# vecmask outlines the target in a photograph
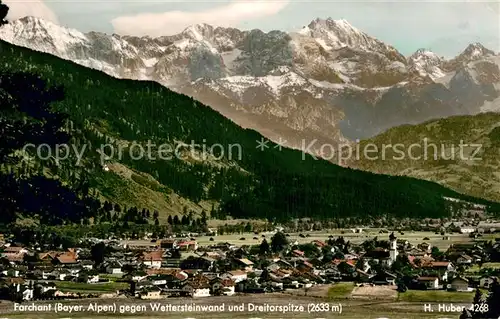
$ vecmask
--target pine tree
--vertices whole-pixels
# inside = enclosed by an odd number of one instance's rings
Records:
[[[175,215],[173,218],[172,225],[179,225],[180,223],[180,221],[178,215]]]
[[[475,295],[473,301],[473,308],[471,312],[472,317],[475,318],[481,318],[484,313],[484,311],[479,311],[484,309],[484,307],[483,294],[479,288],[476,288]]]
[[[259,247],[259,251],[261,255],[265,255],[269,253],[270,249],[270,245],[268,243],[266,239],[264,239],[260,245]]]
[[[500,316],[500,284],[497,278],[495,278],[493,283],[491,285],[489,291],[488,297],[486,303],[488,306],[487,318],[499,318]]]
[[[207,214],[205,210],[203,210],[201,214],[201,225],[207,225]]]
[[[271,247],[274,252],[279,252],[285,248],[288,244],[288,240],[285,235],[285,234],[281,232],[277,232],[271,239]]]
[[[187,215],[183,215],[181,219],[181,224],[184,225],[189,225],[189,217]]]

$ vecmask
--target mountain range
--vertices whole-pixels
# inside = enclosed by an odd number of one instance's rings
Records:
[[[292,148],[302,148],[317,139],[311,152],[321,156],[321,144],[355,144],[354,140],[361,139],[361,144],[421,143],[428,132],[436,142],[441,138],[449,144],[457,144],[461,141],[479,140],[484,142],[488,160],[472,163],[463,160],[405,161],[346,160],[341,165],[383,174],[405,175],[437,182],[460,192],[498,201],[496,177],[486,172],[497,167],[495,141],[489,134],[495,128],[495,113],[479,114],[500,111],[500,56],[478,43],[471,44],[457,56],[448,60],[423,48],[406,57],[390,46],[353,27],[346,20],[317,19],[296,32],[273,31],[266,33],[259,30],[244,31],[201,24],[192,26],[177,35],[156,38],[113,35],[95,32],[83,33],[32,17],[26,17],[12,22],[0,29],[0,38],[11,43],[51,54],[106,73],[117,78],[155,81],[177,92],[191,96],[212,108],[242,127],[253,129],[274,141]],[[110,167],[123,176],[138,176],[128,171],[131,167],[115,164]],[[158,206],[153,208],[163,210],[173,205],[157,195],[148,194],[145,198],[157,197]],[[148,207],[148,200],[135,198],[134,202]],[[135,196],[133,191],[128,191],[122,198]],[[154,173],[142,168],[138,170],[156,177]],[[180,193],[179,202],[187,204]],[[484,119],[490,120],[482,126]]]
[[[244,31],[233,28],[216,27],[205,24],[194,25],[175,35],[155,38],[130,36],[95,32],[84,33],[32,17],[26,17],[12,22],[0,31],[0,38],[6,41],[57,56],[120,78],[156,81],[177,92],[186,94],[210,106],[242,127],[254,129],[274,141],[279,141],[289,147],[300,148],[314,140],[334,145],[372,137],[392,127],[404,124],[417,124],[428,120],[456,115],[476,114],[485,111],[496,111],[500,109],[500,56],[478,43],[471,44],[455,58],[447,60],[428,50],[421,49],[406,58],[393,47],[357,29],[344,20],[316,19],[296,32],[273,31],[266,33],[259,30]],[[322,156],[318,148],[311,151]]]
[[[1,41],[0,65],[5,79],[11,79],[11,71],[19,75],[32,74],[36,77],[25,89],[2,81],[0,94],[6,104],[25,105],[24,100],[36,105],[41,99],[23,93],[32,88],[44,94],[45,87],[64,86],[57,103],[50,104],[52,111],[64,114],[64,128],[55,127],[66,134],[72,147],[85,152],[78,162],[76,153],[59,160],[53,156],[39,156],[34,149],[17,149],[20,165],[2,164],[1,169],[15,176],[32,176],[70,186],[92,196],[125,207],[145,208],[158,211],[164,220],[168,215],[210,212],[210,216],[223,219],[227,216],[249,219],[286,220],[305,217],[319,219],[344,218],[360,218],[368,222],[373,219],[392,217],[405,218],[448,217],[474,202],[490,212],[498,211],[498,204],[475,197],[465,195],[434,183],[403,176],[389,176],[340,167],[330,162],[272,143],[267,143],[265,148],[256,148],[264,137],[254,130],[242,128],[209,107],[185,95],[177,93],[155,82],[120,79],[57,57]],[[12,113],[1,111],[0,120],[14,122]],[[34,194],[44,194],[44,188],[37,188]],[[72,215],[70,210],[62,209],[63,216]],[[43,135],[42,131],[34,134],[38,139]],[[456,199],[464,200],[457,205]],[[9,141],[15,138],[7,136]]]

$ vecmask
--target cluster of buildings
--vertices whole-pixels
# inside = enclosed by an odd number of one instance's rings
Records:
[[[59,288],[61,282],[75,282],[92,285],[99,285],[117,281],[122,283],[121,288],[108,294],[147,299],[157,299],[172,296],[206,297],[217,295],[233,295],[237,293],[261,293],[303,288],[342,281],[373,285],[398,285],[406,276],[401,268],[401,260],[405,261],[404,266],[412,270],[413,276],[405,282],[409,289],[445,289],[457,291],[469,291],[478,286],[486,288],[496,279],[492,274],[467,278],[463,270],[488,259],[488,254],[479,242],[452,245],[437,261],[433,256],[433,247],[427,242],[415,245],[391,235],[385,247],[374,247],[364,250],[362,245],[348,245],[331,237],[328,241],[314,240],[305,245],[294,242],[289,243],[281,253],[263,253],[259,247],[239,246],[223,243],[200,247],[194,239],[167,239],[144,246],[124,246],[116,242],[106,242],[110,252],[98,257],[91,247],[80,247],[59,251],[40,252],[12,244],[4,244],[0,259],[0,284],[1,298],[24,300],[56,298],[74,298],[88,295],[63,292]],[[500,242],[495,242],[493,249],[500,252]]]

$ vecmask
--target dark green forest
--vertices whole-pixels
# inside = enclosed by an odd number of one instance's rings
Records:
[[[119,176],[112,172],[105,172],[102,168],[98,150],[101,144],[125,144],[132,142],[146,144],[149,139],[157,145],[165,143],[173,144],[177,141],[224,145],[239,144],[242,148],[242,159],[224,158],[217,163],[177,159],[167,160],[132,159],[126,145],[120,162],[133,170],[149,174],[162,184],[161,189],[167,192],[172,191],[195,202],[210,200],[220,203],[216,217],[231,216],[235,218],[266,218],[272,220],[285,220],[298,217],[311,217],[322,219],[363,216],[428,217],[450,216],[450,208],[442,196],[459,198],[496,207],[497,204],[459,194],[437,184],[411,178],[380,175],[340,167],[324,160],[317,160],[309,156],[303,159],[301,152],[289,149],[277,150],[271,142],[265,152],[255,148],[262,136],[255,131],[243,129],[210,108],[184,95],[178,94],[154,82],[117,79],[102,73],[50,55],[23,48],[0,41],[0,62],[2,73],[23,72],[36,75],[37,80],[46,83],[48,87],[61,86],[59,96],[52,104],[52,110],[62,115],[63,129],[69,144],[79,146],[88,145],[82,166],[76,166],[75,158],[57,164],[51,159],[27,165],[2,163],[3,169],[17,176],[41,176],[71,189],[85,188],[84,197],[100,193],[106,195],[116,203],[121,204],[114,193],[120,191]],[[2,94],[23,96],[23,88],[6,86],[1,82]],[[9,118],[10,113],[2,111],[2,116]],[[43,137],[36,141],[47,143]],[[11,149],[21,149],[20,144]],[[77,219],[87,216],[82,213]]]

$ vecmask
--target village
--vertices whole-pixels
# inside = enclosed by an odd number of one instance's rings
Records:
[[[238,244],[220,241],[215,231],[205,234],[175,234],[166,238],[147,238],[136,243],[115,238],[107,239],[88,238],[80,240],[79,247],[58,251],[41,251],[19,245],[3,237],[1,257],[0,299],[18,302],[40,300],[98,298],[135,298],[148,300],[181,297],[203,297],[286,292],[306,295],[316,287],[327,287],[328,295],[339,296],[346,286],[351,290],[362,287],[367,290],[385,287],[401,294],[417,291],[440,291],[444,293],[463,293],[471,302],[476,288],[487,290],[500,275],[500,237],[496,226],[484,229],[453,225],[445,232],[435,231],[434,237],[460,236],[469,240],[462,242],[452,241],[446,250],[441,250],[427,237],[422,237],[417,244],[405,239],[402,231],[352,229],[361,240],[351,242],[348,234],[330,235],[323,240],[316,239],[309,233],[290,234],[281,226],[269,232],[243,234]],[[202,244],[197,240],[203,238],[210,238]],[[418,231],[413,237],[428,234]]]

